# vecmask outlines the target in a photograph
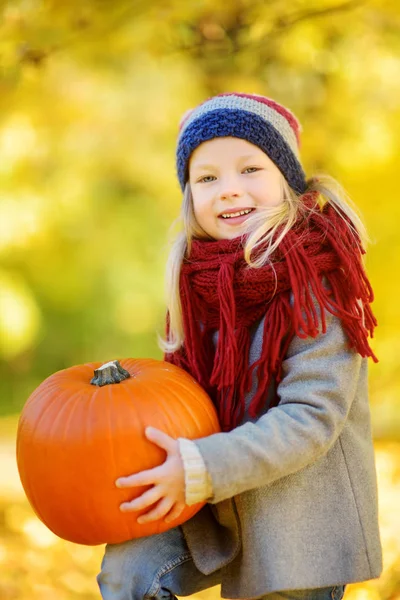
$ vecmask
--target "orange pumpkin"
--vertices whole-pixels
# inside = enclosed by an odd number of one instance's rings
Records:
[[[128,359],[106,363],[90,363],[69,368],[51,375],[31,394],[24,407],[20,417],[17,436],[17,463],[22,484],[31,506],[43,523],[59,537],[79,544],[92,545],[107,543],[116,543],[165,531],[186,521],[201,509],[204,503],[187,506],[178,518],[169,523],[162,520],[141,524],[136,519],[156,506],[124,514],[119,508],[120,504],[142,494],[151,485],[121,489],[114,486],[117,478],[155,467],[165,462],[166,452],[144,436],[145,428],[150,425],[163,431],[175,439],[182,437],[196,439],[220,431],[217,414],[210,398],[197,382],[185,371],[166,362],[149,359]]]

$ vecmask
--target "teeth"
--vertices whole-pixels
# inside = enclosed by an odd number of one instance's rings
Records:
[[[249,213],[253,209],[246,209],[248,210],[239,211],[235,213],[224,214],[220,215],[224,218],[230,218],[239,216],[244,215]]]

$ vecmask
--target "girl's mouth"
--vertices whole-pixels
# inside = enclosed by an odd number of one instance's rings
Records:
[[[221,214],[218,218],[222,220],[229,225],[236,225],[241,223],[244,222],[255,209],[253,208],[244,214],[230,217],[223,217]]]

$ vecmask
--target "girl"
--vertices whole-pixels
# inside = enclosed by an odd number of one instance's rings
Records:
[[[177,147],[177,173],[184,195],[182,211],[184,230],[175,241],[167,269],[169,295],[166,340],[159,339],[167,360],[184,368],[208,391],[218,411],[222,432],[198,440],[174,439],[153,427],[146,430],[147,437],[166,451],[168,457],[162,466],[118,479],[117,486],[153,485],[136,500],[121,505],[121,510],[142,511],[141,520],[176,519],[186,504],[208,501],[188,522],[160,534],[107,546],[98,582],[104,600],[174,599],[176,595],[186,596],[221,583],[222,598],[292,598],[298,600],[341,600],[346,584],[378,577],[383,569],[377,512],[377,489],[367,390],[367,360],[375,358],[367,340],[377,323],[370,309],[373,294],[362,264],[364,227],[337,184],[328,176],[306,180],[299,158],[299,122],[287,108],[263,96],[229,93],[210,98],[182,118]]]

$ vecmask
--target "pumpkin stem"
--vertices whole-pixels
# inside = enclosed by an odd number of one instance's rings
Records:
[[[119,383],[130,377],[131,377],[130,373],[121,366],[117,359],[104,364],[100,367],[94,371],[94,376],[90,382],[91,384],[99,386],[103,386],[105,385]]]

